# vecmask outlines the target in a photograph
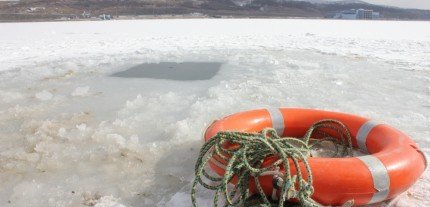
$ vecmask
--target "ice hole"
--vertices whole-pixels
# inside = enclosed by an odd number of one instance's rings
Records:
[[[159,63],[146,63],[137,65],[130,68],[124,71],[118,72],[111,75],[112,77],[133,78],[142,78],[163,79],[183,81],[202,80],[209,80],[217,74],[221,67],[222,63],[218,62],[183,62],[179,63],[173,62],[161,62]]]

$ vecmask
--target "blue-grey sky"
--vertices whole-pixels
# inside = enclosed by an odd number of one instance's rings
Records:
[[[405,8],[409,8],[426,9],[430,10],[430,0],[365,0],[363,1],[368,2],[374,4],[380,4],[384,5],[395,6]]]

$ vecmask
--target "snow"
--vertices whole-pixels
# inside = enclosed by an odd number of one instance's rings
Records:
[[[0,23],[0,136],[0,206],[74,206],[190,206],[189,191],[193,176],[194,163],[199,149],[203,145],[202,132],[213,120],[238,111],[268,107],[299,107],[316,108],[357,114],[385,122],[409,134],[426,154],[430,152],[430,22],[424,22],[237,19],[178,19],[174,20],[143,20],[92,22],[6,23]],[[120,78],[111,75],[144,64],[162,62],[209,62],[222,64],[220,69],[211,79],[189,81],[143,78]],[[398,206],[430,206],[430,174],[428,169],[414,186],[396,201]],[[211,205],[211,194],[202,190],[198,200],[204,206]]]
[[[73,91],[71,95],[74,96],[86,96],[90,94],[88,92],[90,88],[89,86],[85,86],[83,87],[78,87]]]
[[[36,92],[35,97],[38,99],[44,101],[52,99],[53,95],[53,94],[45,90],[42,91],[37,93]]]

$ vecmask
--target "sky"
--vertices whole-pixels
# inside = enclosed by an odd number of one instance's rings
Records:
[[[430,0],[363,0],[366,2],[374,4],[386,5],[399,7],[406,8],[410,8],[425,9],[430,10]]]

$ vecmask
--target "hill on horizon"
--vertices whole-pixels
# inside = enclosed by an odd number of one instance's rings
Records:
[[[50,1],[46,0],[28,0],[24,1],[0,1],[0,21],[24,21],[57,20],[62,18],[71,19],[79,19],[91,17],[97,17],[102,14],[108,14],[114,17],[122,16],[163,15],[198,15],[212,17],[259,17],[263,18],[268,17],[295,18],[324,18],[327,14],[352,9],[358,9],[360,8],[373,10],[381,13],[381,19],[396,20],[430,20],[430,11],[426,10],[397,8],[370,4],[359,0],[328,1],[322,0],[295,1],[281,0],[187,0],[165,1],[161,2],[157,0],[54,0]]]

